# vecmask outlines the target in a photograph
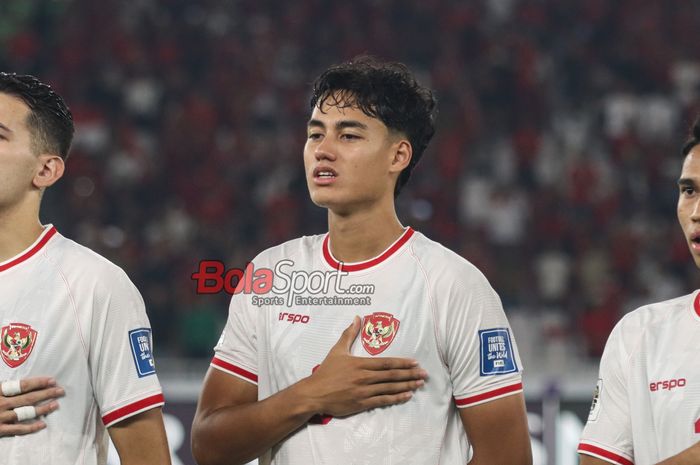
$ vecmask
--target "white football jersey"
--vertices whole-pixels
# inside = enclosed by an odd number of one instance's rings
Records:
[[[315,465],[464,464],[470,459],[470,447],[457,410],[521,392],[521,361],[499,298],[482,274],[466,260],[408,227],[403,235],[382,254],[371,260],[355,264],[339,263],[330,252],[328,236],[303,237],[265,251],[256,258],[231,301],[229,317],[211,366],[258,385],[258,399],[264,399],[310,375],[356,316],[362,317],[362,328],[350,352],[356,356],[402,357],[415,358],[428,373],[426,384],[406,403],[372,410],[342,418],[318,416],[264,454],[259,463],[282,465]],[[267,280],[274,271],[274,283],[272,291]]]
[[[626,315],[616,326],[610,336],[601,359],[599,379],[589,417],[578,449],[580,453],[594,456],[614,464],[625,465],[652,465],[677,454],[700,440],[700,366],[697,361],[700,350],[700,293],[696,293],[643,307]]]
[[[58,465],[93,465],[106,463],[108,439],[106,428],[126,418],[163,404],[163,397],[153,363],[150,326],[140,294],[121,269],[92,251],[60,235],[50,224],[33,245],[17,256],[0,264],[0,380],[19,379],[37,376],[53,376],[67,394],[58,400],[60,409],[45,418],[47,428],[30,435],[0,438],[0,462],[4,465],[49,464]]]

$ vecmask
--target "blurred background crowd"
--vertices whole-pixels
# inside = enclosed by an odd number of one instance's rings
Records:
[[[685,1],[435,0],[278,1],[274,0],[3,0],[0,6],[0,61],[3,70],[37,75],[64,95],[74,114],[77,132],[65,178],[46,195],[42,219],[125,268],[144,296],[154,329],[157,354],[181,357],[209,357],[227,316],[228,295],[198,296],[192,276],[201,260],[216,259],[241,268],[261,250],[298,236],[324,233],[326,214],[308,200],[302,162],[310,82],[326,67],[364,52],[407,63],[436,93],[440,107],[436,136],[398,202],[401,220],[466,257],[482,269],[502,298],[523,354],[546,365],[574,359],[596,361],[615,322],[636,306],[693,291],[698,277],[675,217],[681,146],[700,107],[700,4]]]

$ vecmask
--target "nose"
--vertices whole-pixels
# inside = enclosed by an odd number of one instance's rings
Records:
[[[332,141],[330,137],[325,137],[321,141],[315,148],[314,152],[314,156],[317,161],[326,160],[336,160],[336,154],[334,146]]]
[[[692,208],[692,213],[691,211],[690,219],[694,222],[700,222],[700,198],[697,198],[694,202]]]

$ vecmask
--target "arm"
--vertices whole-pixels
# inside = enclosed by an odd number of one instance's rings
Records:
[[[171,465],[170,456],[161,409],[160,407],[151,409],[122,421],[109,428],[108,431],[118,453],[122,465]]]
[[[410,399],[414,390],[421,386],[427,374],[413,360],[397,358],[367,358],[350,356],[350,348],[360,329],[360,320],[356,317],[316,371],[312,375],[261,401],[257,401],[257,386],[214,369],[207,373],[192,428],[192,448],[194,457],[200,465],[243,464],[259,456],[307,422],[314,414],[328,414],[339,417],[346,416],[373,408],[396,404]]]
[[[56,385],[56,381],[52,378],[46,377],[36,377],[20,380],[21,394],[9,397],[0,395],[0,437],[30,434],[45,428],[47,424],[40,418],[51,413],[59,408],[58,402],[55,400],[64,395],[64,390]],[[36,408],[37,419],[17,423],[17,416],[12,409],[24,406],[32,406]]]
[[[460,415],[470,442],[473,448],[473,456],[468,465],[487,465],[491,464],[514,465],[532,465],[532,455],[524,399],[522,392],[482,404],[460,409]]]
[[[700,464],[700,442],[690,447],[678,454],[663,461],[658,463],[657,465],[695,465]],[[580,454],[580,465],[609,465],[609,462],[590,456],[581,454]]]

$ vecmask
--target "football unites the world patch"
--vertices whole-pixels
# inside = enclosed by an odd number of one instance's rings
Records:
[[[394,339],[398,331],[400,322],[391,314],[383,312],[376,312],[369,315],[363,316],[361,340],[364,348],[370,355],[377,355],[387,349]]]
[[[517,371],[517,365],[513,353],[511,340],[508,328],[497,328],[493,329],[481,330],[479,332],[481,353],[480,376],[498,375],[510,373]]]
[[[141,328],[129,331],[129,338],[138,376],[142,377],[155,374],[155,366],[151,348],[151,329],[147,328]]]
[[[37,331],[29,325],[21,323],[10,323],[9,325],[3,326],[0,330],[0,353],[3,360],[10,368],[16,368],[27,360],[33,349],[38,335]]]

